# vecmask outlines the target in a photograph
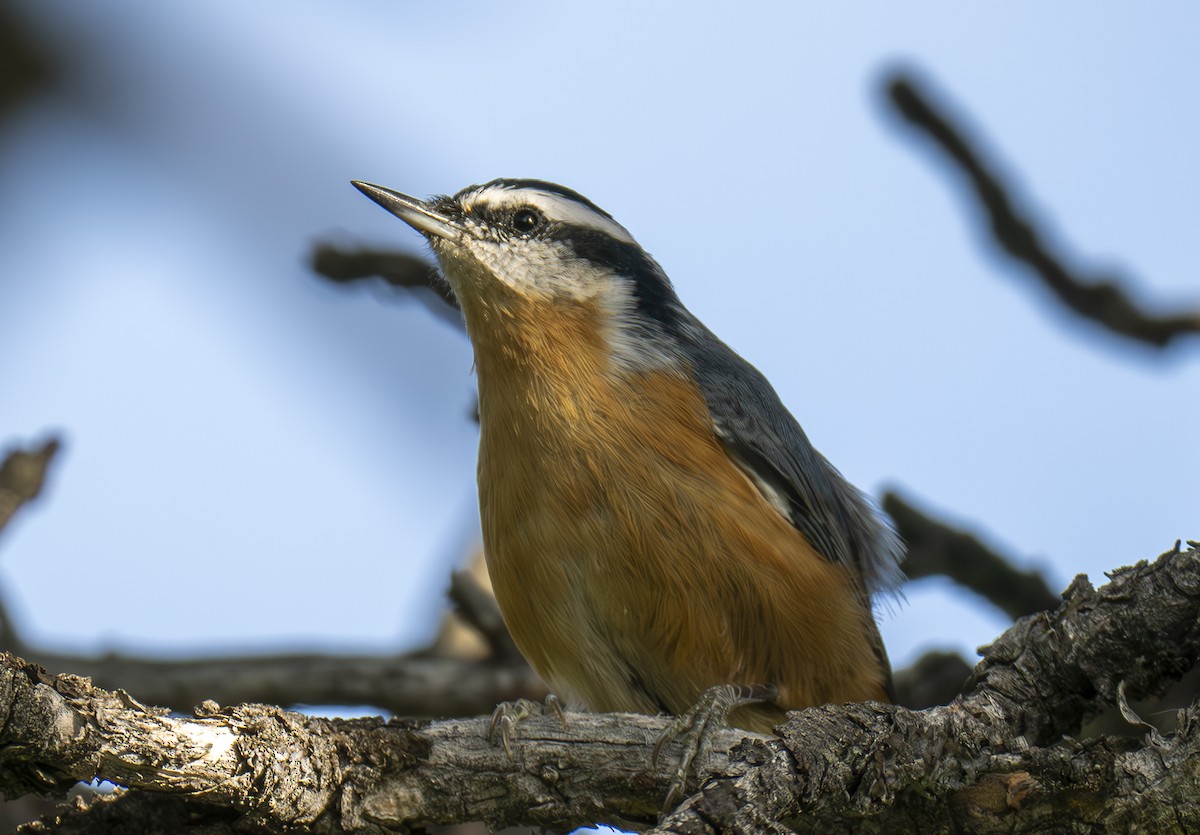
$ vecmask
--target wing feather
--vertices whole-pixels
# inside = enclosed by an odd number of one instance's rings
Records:
[[[815,449],[765,377],[693,318],[679,332],[691,336],[682,342],[712,418],[714,431],[732,460],[758,488],[766,500],[798,529],[818,553],[832,562],[848,567],[859,589],[873,649],[884,673],[884,685],[889,698],[894,698],[890,664],[871,611],[871,595],[896,591],[903,578],[899,565],[904,553],[904,543],[871,499],[844,478],[836,468]]]
[[[684,344],[698,384],[703,391],[716,433],[732,459],[824,558],[852,569],[866,594],[895,590],[903,578],[898,565],[904,554],[904,544],[871,499],[851,484],[813,446],[762,373],[755,369],[693,318],[685,332],[693,332]]]

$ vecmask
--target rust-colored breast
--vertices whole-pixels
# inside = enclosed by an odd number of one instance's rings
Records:
[[[481,437],[479,479],[485,548],[498,601],[516,641],[531,663],[556,691],[595,710],[685,711],[707,687],[722,683],[777,686],[780,709],[843,701],[885,699],[884,674],[871,647],[873,624],[845,569],[820,557],[793,526],[774,509],[729,458],[714,433],[700,390],[687,376],[671,371],[616,373],[609,367],[604,335],[584,306],[570,315],[542,310],[535,335],[517,314],[512,333],[474,333],[480,388]],[[731,720],[747,728],[766,731],[782,714],[767,706],[738,711]]]

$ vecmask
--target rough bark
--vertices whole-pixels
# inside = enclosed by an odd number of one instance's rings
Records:
[[[1084,743],[1063,738],[1099,709],[1161,690],[1195,664],[1200,653],[1200,552],[1193,549],[1121,570],[1100,590],[1078,577],[1055,612],[1025,617],[987,648],[968,692],[947,706],[918,711],[874,703],[816,708],[792,714],[776,739],[748,739],[724,730],[690,786],[703,788],[660,824],[662,832],[843,832],[1003,831],[1008,832],[1184,831],[1200,828],[1197,704],[1182,713],[1174,735],[1149,732],[1143,740],[1100,738]],[[186,794],[195,832],[233,825],[266,831],[299,826],[315,831],[400,831],[416,825],[482,819],[496,826],[522,824],[563,829],[597,821],[635,828],[652,822],[681,753],[673,740],[653,762],[654,741],[669,727],[664,717],[570,714],[566,728],[555,715],[533,716],[521,723],[510,755],[489,740],[487,718],[433,722],[336,721],[310,718],[258,704],[226,709],[202,704],[194,717],[172,716],[74,676],[51,676],[9,655],[0,666],[0,787],[8,797],[29,791],[60,794],[75,781],[100,777],[148,793]],[[66,816],[50,828],[76,826],[89,815],[159,807],[132,794]]]
[[[1125,704],[1125,695],[1156,694],[1196,664],[1200,649],[1200,551],[1168,552],[1152,565],[1144,563],[1113,573],[1111,582],[1097,591],[1082,576],[1075,579],[1057,611],[1023,618],[986,649],[969,692],[946,706],[919,712],[875,705],[820,708],[803,712],[781,728],[783,750],[766,746],[762,765],[739,777],[714,781],[659,827],[662,832],[770,831],[762,821],[799,820],[798,829],[833,832],[853,821],[857,831],[913,832],[967,825],[960,807],[965,798],[986,796],[983,789],[999,775],[1032,775],[996,828],[1008,832],[1042,831],[1093,832],[1093,823],[1114,820],[1117,812],[1150,811],[1139,796],[1115,792],[1138,787],[1138,767],[1159,756],[1166,765],[1156,776],[1162,788],[1186,798],[1199,787],[1195,767],[1178,767],[1195,744],[1196,704],[1180,722],[1180,731],[1156,750],[1154,737],[1127,760],[1117,760],[1123,741],[1102,739],[1085,749],[1064,738],[1105,706]],[[1025,808],[1025,801],[1062,803],[1074,797],[1076,818],[1055,818],[1052,829]],[[1142,822],[1150,831],[1182,814],[1191,827],[1200,827],[1200,805],[1194,801]],[[1052,775],[1055,764],[1072,763],[1076,777],[1093,768],[1108,769],[1108,776],[1077,785],[1069,780],[1038,781]],[[996,813],[966,805],[968,815]]]

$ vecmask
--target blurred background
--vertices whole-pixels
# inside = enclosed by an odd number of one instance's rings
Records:
[[[25,642],[54,651],[172,656],[254,651],[393,652],[427,645],[436,630],[450,575],[476,544],[472,353],[459,329],[405,296],[375,285],[333,286],[309,264],[317,244],[423,251],[420,237],[349,187],[355,177],[423,196],[502,176],[546,178],[575,188],[614,214],[663,265],[690,309],[768,376],[819,448],[853,481],[878,496],[887,486],[1048,576],[1056,592],[1080,571],[1093,577],[1200,535],[1200,346],[1194,336],[1157,352],[1066,314],[989,243],[971,200],[931,146],[901,124],[885,97],[885,75],[904,66],[945,100],[983,142],[1061,252],[1085,269],[1120,272],[1131,294],[1156,311],[1200,305],[1200,220],[1198,6],[1171,4],[1148,10],[1070,2],[986,7],[939,1],[913,9],[807,4],[435,4],[284,2],[15,1],[0,10],[5,97],[0,112],[0,446],[61,434],[64,443],[43,500],[5,531],[0,573],[3,602]],[[933,646],[972,652],[1005,628],[1008,617],[941,578],[911,583],[881,628],[897,668]]]

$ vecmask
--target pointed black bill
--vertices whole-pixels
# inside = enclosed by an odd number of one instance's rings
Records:
[[[461,229],[449,218],[433,210],[423,201],[390,189],[360,181],[351,182],[362,193],[417,230],[428,237],[437,237],[449,239],[459,237]]]

